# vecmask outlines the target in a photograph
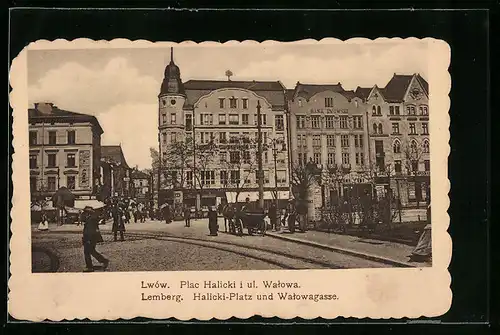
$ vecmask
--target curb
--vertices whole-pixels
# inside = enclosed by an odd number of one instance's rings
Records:
[[[273,233],[266,233],[266,236],[289,241],[301,244],[315,247],[331,251],[333,251],[345,254],[352,256],[363,258],[377,262],[386,264],[398,267],[413,268],[412,264],[402,262],[387,258],[373,255],[351,250],[338,247],[335,247],[307,240],[289,237]]]

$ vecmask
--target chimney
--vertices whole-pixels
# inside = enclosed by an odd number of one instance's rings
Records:
[[[43,102],[39,102],[34,104],[36,110],[43,114],[51,114],[52,110],[53,110],[54,104],[52,103]]]

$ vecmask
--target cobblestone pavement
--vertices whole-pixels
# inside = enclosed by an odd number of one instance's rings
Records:
[[[204,219],[191,221],[191,227],[185,227],[183,222],[173,222],[169,224],[157,221],[148,221],[144,223],[132,223],[126,225],[125,242],[112,242],[111,223],[100,226],[105,242],[98,245],[97,249],[112,261],[107,271],[157,271],[180,270],[257,270],[261,269],[354,268],[388,267],[387,265],[355,257],[269,237],[255,236],[235,236],[222,232],[217,236],[208,236],[208,221]],[[54,271],[64,272],[73,271],[82,271],[84,264],[80,233],[83,226],[66,225],[59,227],[51,226],[49,232],[39,232],[33,229],[33,267],[45,272],[49,271],[48,264],[50,255],[60,263]],[[223,220],[220,221],[220,230],[224,230]]]

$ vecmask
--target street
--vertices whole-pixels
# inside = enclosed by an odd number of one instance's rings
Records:
[[[111,232],[111,223],[100,226],[104,242],[97,245],[97,250],[111,261],[107,271],[174,271],[207,270],[324,269],[359,268],[387,267],[388,265],[374,261],[274,238],[270,236],[236,236],[225,233],[223,219],[219,220],[220,232],[218,236],[208,236],[208,223],[205,218],[191,221],[191,227],[185,227],[183,222],[176,221],[169,224],[157,221],[126,224],[125,242],[114,242]],[[81,272],[84,267],[83,249],[81,241],[82,226],[64,225],[59,227],[54,226],[44,233],[33,229],[32,239],[33,255],[32,263],[34,272]],[[98,263],[94,259],[95,270],[99,272]]]

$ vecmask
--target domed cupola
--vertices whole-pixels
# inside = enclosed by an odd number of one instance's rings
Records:
[[[185,93],[184,89],[180,75],[180,70],[178,66],[174,63],[173,56],[173,46],[171,49],[171,58],[170,62],[166,67],[164,73],[164,78],[161,87],[160,95],[167,94],[180,94],[184,95]]]

